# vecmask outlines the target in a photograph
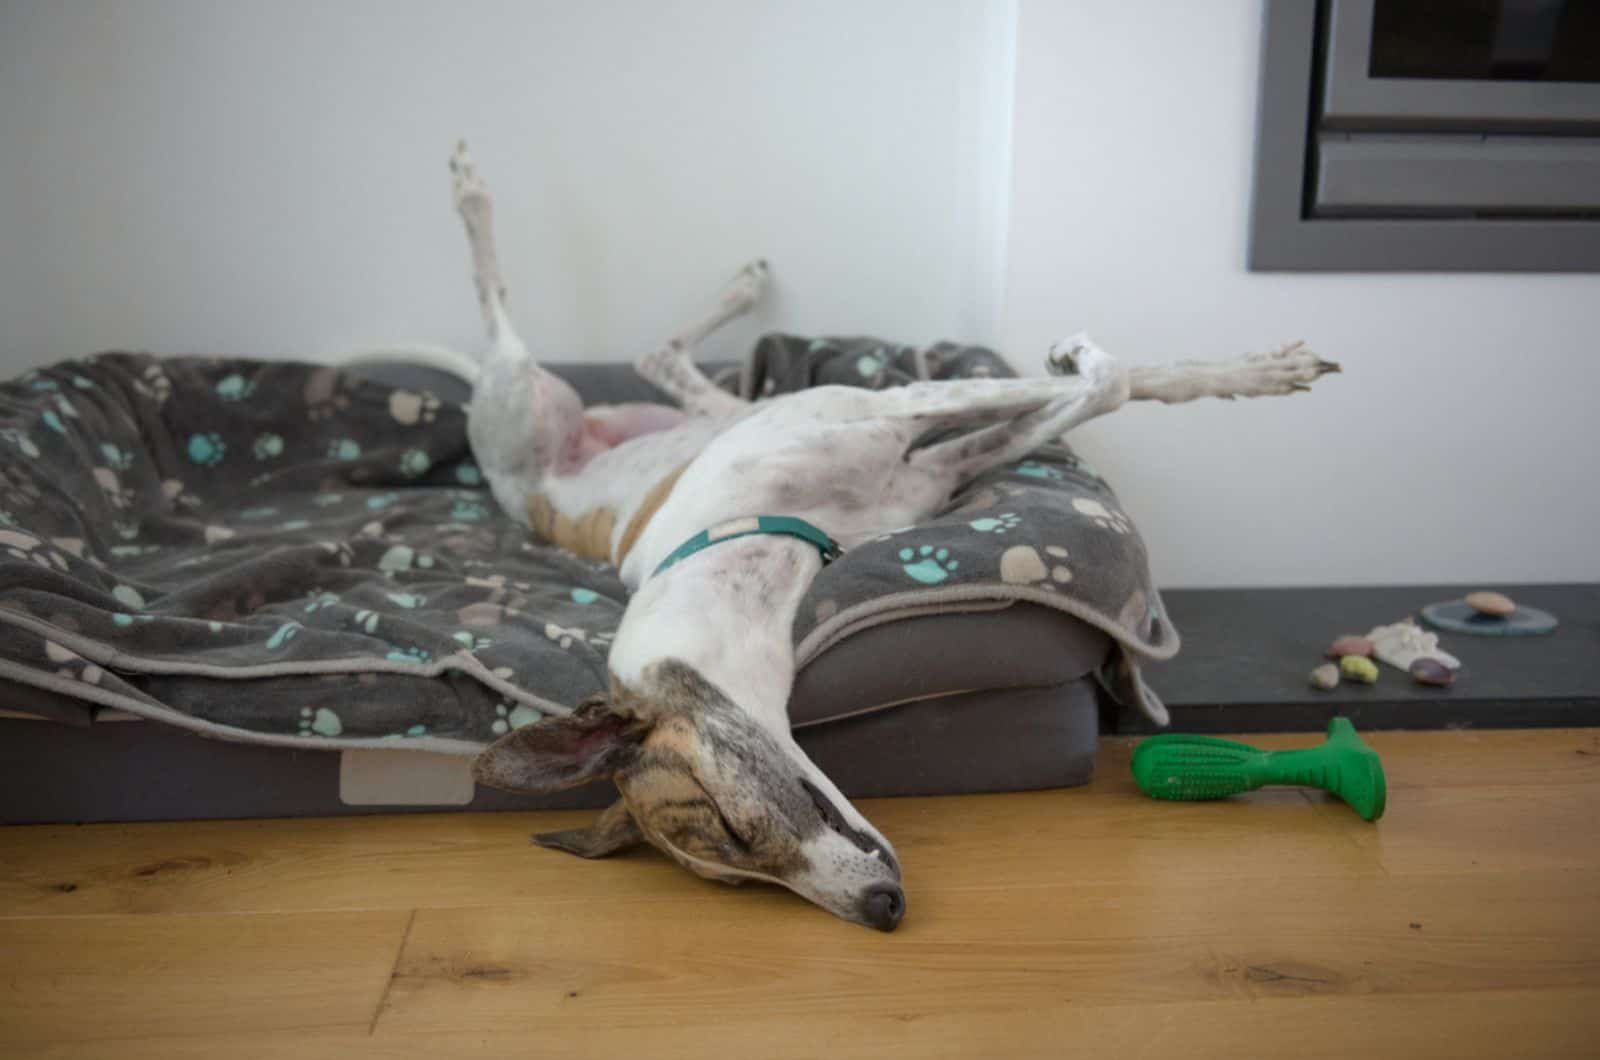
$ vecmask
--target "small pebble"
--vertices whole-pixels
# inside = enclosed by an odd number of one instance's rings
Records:
[[[1309,681],[1312,686],[1324,690],[1332,690],[1338,686],[1340,679],[1340,671],[1338,666],[1332,662],[1316,667],[1310,674]]]
[[[1373,684],[1377,682],[1379,674],[1377,666],[1369,659],[1364,657],[1351,655],[1340,658],[1339,667],[1341,674],[1345,677],[1362,683]]]
[[[1434,658],[1422,657],[1415,660],[1408,670],[1413,679],[1420,684],[1446,687],[1452,685],[1456,678],[1455,672]]]
[[[1516,606],[1513,600],[1501,593],[1489,591],[1479,591],[1468,594],[1465,598],[1467,605],[1480,614],[1502,618],[1509,616],[1515,612]]]
[[[1374,642],[1368,638],[1352,635],[1346,635],[1338,638],[1330,645],[1325,654],[1327,658],[1338,659],[1347,656],[1370,657],[1374,654],[1375,648]]]

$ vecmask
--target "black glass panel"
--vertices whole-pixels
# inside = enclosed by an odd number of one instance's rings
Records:
[[[1600,82],[1600,0],[1375,0],[1369,75],[1374,77],[1474,80]]]

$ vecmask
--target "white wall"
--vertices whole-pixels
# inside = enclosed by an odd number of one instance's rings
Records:
[[[1104,347],[1135,361],[1221,356],[1302,338],[1345,367],[1306,395],[1263,401],[1128,409],[1081,432],[1078,448],[1111,480],[1147,538],[1158,579],[1166,586],[1598,580],[1600,569],[1600,278],[1593,275],[1375,275],[1253,274],[1245,270],[1262,0],[1211,0],[1197,5],[1151,0],[1023,1],[1020,8],[1008,288],[1001,332],[1006,348],[1032,367],[1052,339],[1085,326]]]
[[[627,359],[656,345],[696,313],[744,261],[766,255],[775,265],[775,297],[759,316],[713,342],[711,356],[740,354],[760,328],[877,333],[911,341],[993,333],[1009,153],[1003,141],[1010,86],[1011,0],[758,2],[258,2],[183,0],[46,3],[0,0],[0,372],[108,348],[310,357],[381,339],[477,344],[481,332],[444,162],[457,136],[468,138],[498,198],[499,236],[515,314],[531,345],[557,359]]]

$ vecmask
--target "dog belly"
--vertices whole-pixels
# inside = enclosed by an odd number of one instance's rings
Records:
[[[651,519],[673,491],[674,485],[711,438],[723,429],[727,422],[698,416],[667,428],[634,435],[619,445],[597,452],[579,474],[548,477],[528,497],[525,509],[529,525],[545,540],[586,557],[620,565]]]
[[[688,417],[682,410],[665,405],[645,403],[631,403],[611,406],[592,406],[584,410],[583,425],[586,446],[593,449],[591,456],[614,448],[630,440],[681,426]]]

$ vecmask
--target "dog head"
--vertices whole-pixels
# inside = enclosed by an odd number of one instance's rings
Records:
[[[474,767],[479,782],[514,791],[545,792],[610,777],[623,797],[588,827],[534,836],[535,843],[587,857],[602,857],[645,840],[700,876],[735,884],[751,879],[780,884],[845,919],[887,931],[896,928],[906,907],[898,864],[890,845],[839,793],[787,735],[773,736],[687,665],[668,660],[646,668],[641,688],[625,689],[614,681],[611,695],[587,700],[571,715],[548,718],[508,733],[484,752]]]

